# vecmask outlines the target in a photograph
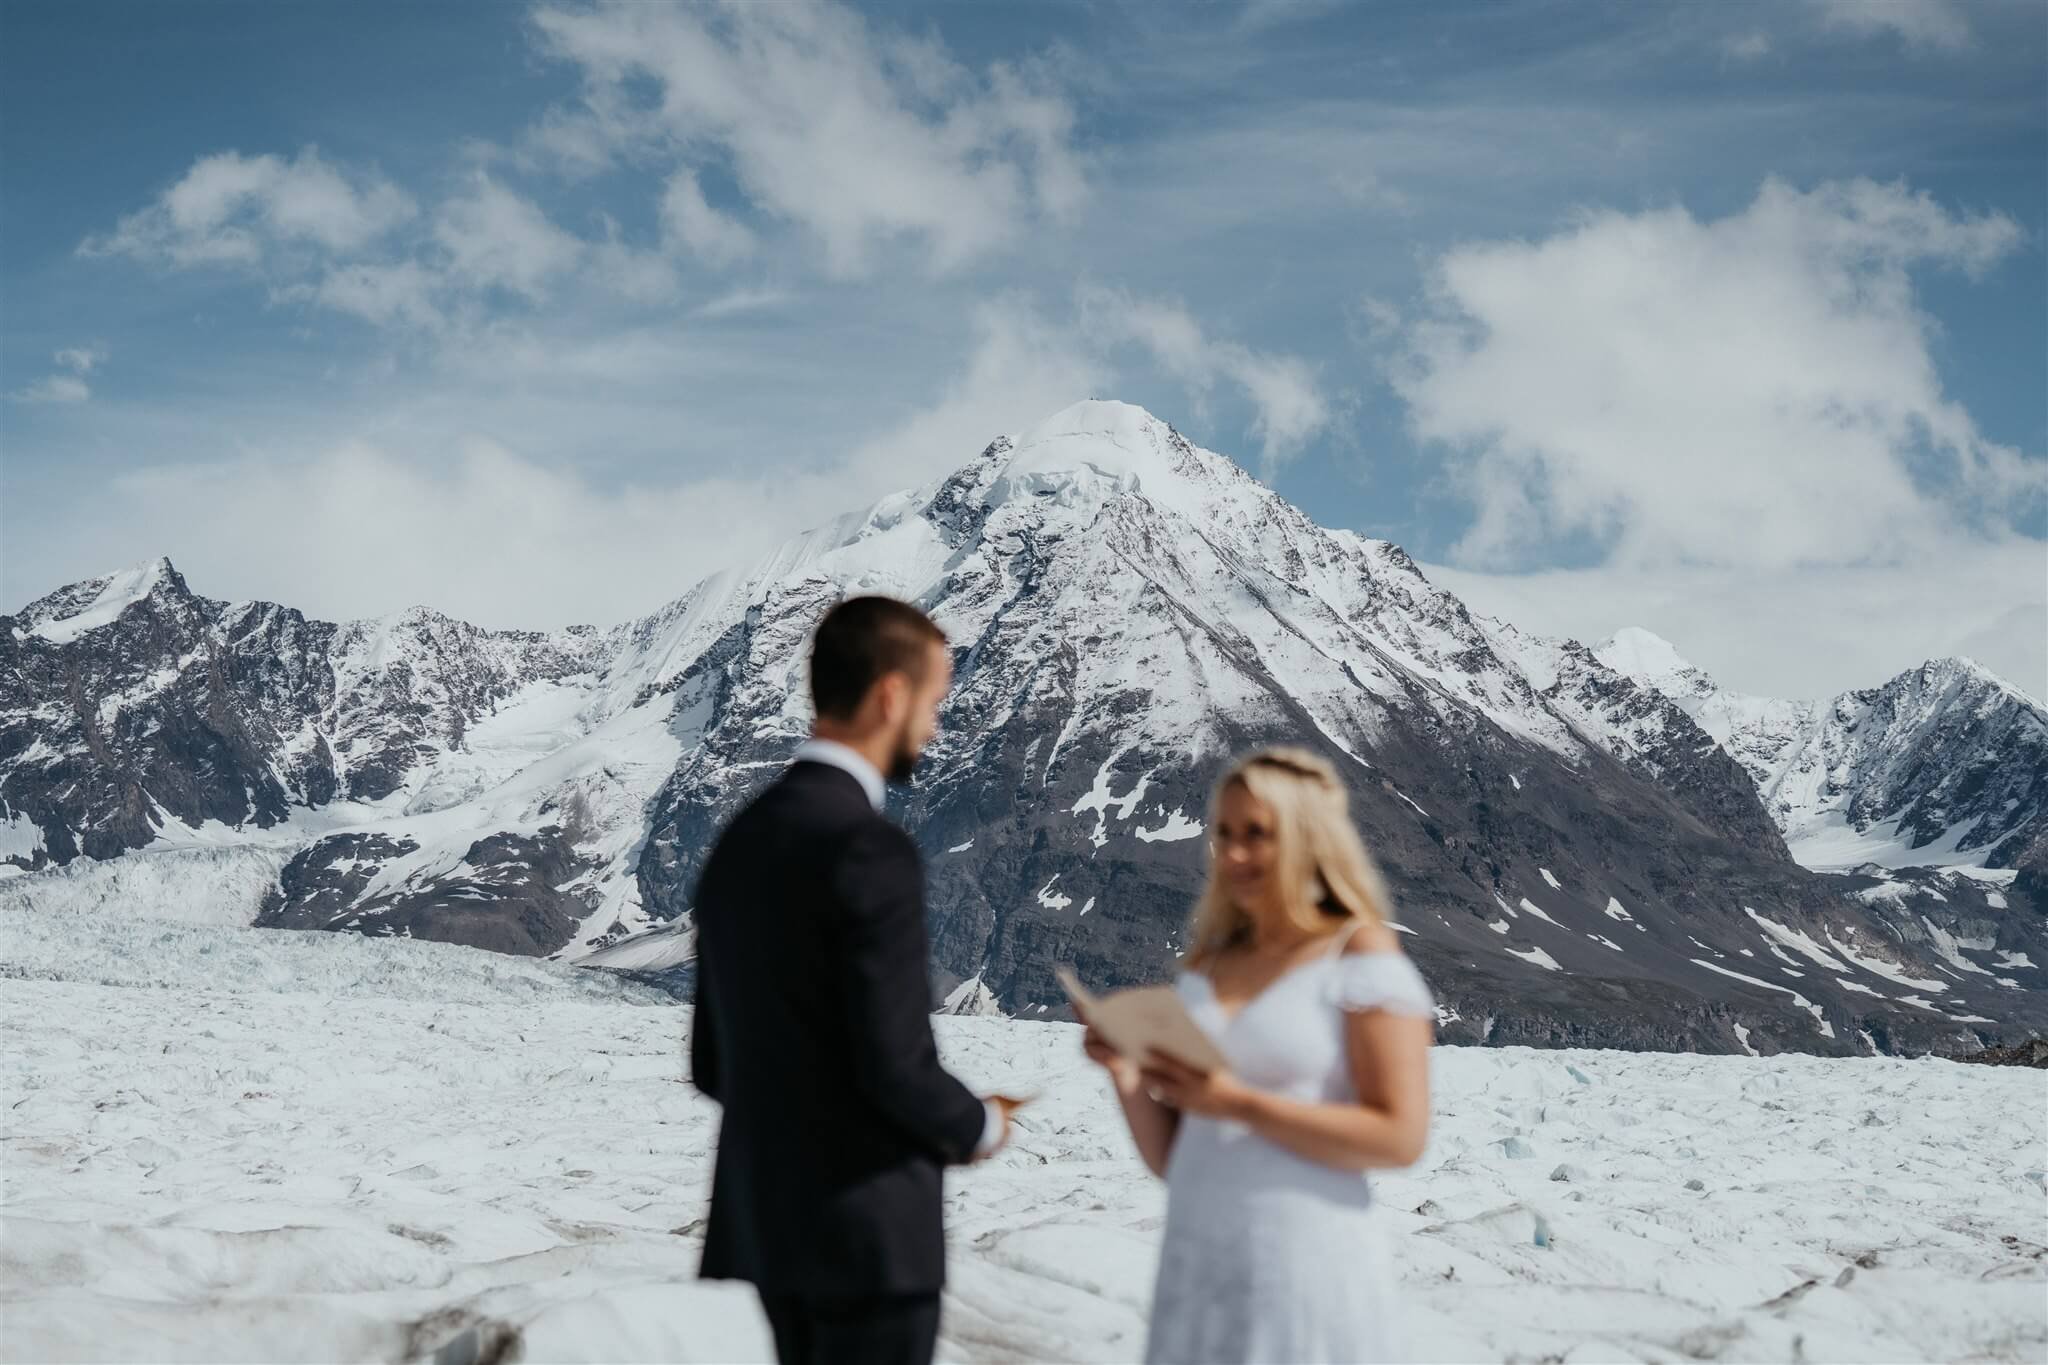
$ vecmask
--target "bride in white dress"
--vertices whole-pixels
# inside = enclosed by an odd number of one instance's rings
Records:
[[[1392,931],[1384,885],[1350,821],[1345,792],[1332,766],[1307,750],[1276,747],[1235,764],[1218,785],[1210,813],[1211,867],[1176,990],[1230,1063],[1205,1075],[1164,1056],[1123,1058],[1090,1028],[1084,1047],[1110,1073],[1140,1154],[1168,1185],[1168,1211],[1147,1344],[1148,1362],[1356,1362],[1406,1359],[1394,1271],[1365,1171],[1412,1164],[1424,1149],[1429,1114],[1428,1057],[1435,1019],[1432,995]]]

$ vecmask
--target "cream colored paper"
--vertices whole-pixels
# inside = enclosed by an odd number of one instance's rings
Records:
[[[1228,1061],[1188,1011],[1175,991],[1165,986],[1131,988],[1097,996],[1087,991],[1069,968],[1056,967],[1056,976],[1069,997],[1108,1043],[1126,1057],[1142,1062],[1150,1051],[1156,1050],[1204,1072],[1225,1068]]]

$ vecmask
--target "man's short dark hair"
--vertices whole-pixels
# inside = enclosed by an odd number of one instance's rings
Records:
[[[947,644],[947,637],[925,613],[910,604],[884,596],[862,596],[844,600],[828,612],[815,632],[810,657],[810,688],[816,714],[838,721],[851,718],[876,682],[890,672],[904,672],[917,682],[924,681],[931,643]]]

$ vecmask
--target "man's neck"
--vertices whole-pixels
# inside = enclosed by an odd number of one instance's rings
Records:
[[[879,773],[887,774],[890,757],[887,738],[877,733],[859,734],[841,727],[820,724],[813,727],[812,737],[842,745],[859,755]]]

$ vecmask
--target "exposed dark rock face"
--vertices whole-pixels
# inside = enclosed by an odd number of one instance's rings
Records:
[[[288,820],[339,801],[373,803],[417,787],[442,759],[463,753],[468,729],[523,687],[591,672],[611,647],[598,631],[490,632],[420,608],[378,622],[325,623],[272,603],[223,603],[197,596],[168,560],[59,590],[0,620],[0,819],[35,836],[0,853],[0,864],[37,871],[83,858],[108,860],[137,850],[245,837],[289,839]],[[418,847],[404,837],[358,831],[306,841],[260,909],[262,923],[406,933],[529,953],[558,949],[586,910],[540,884],[512,891],[513,875],[399,890],[361,901],[380,861]],[[541,833],[530,836],[566,881],[565,847]],[[505,910],[502,927],[477,903],[480,887]],[[431,809],[437,793],[423,787],[410,806]]]
[[[260,927],[349,930],[373,936],[400,936],[450,942],[519,955],[545,955],[569,940],[585,908],[579,901],[555,890],[556,884],[573,877],[581,864],[556,825],[529,836],[500,832],[470,843],[460,866],[422,886],[404,884],[381,891],[376,884],[387,866],[419,851],[416,844],[372,834],[341,834],[324,839],[299,853],[283,870],[278,887],[259,910],[255,923]]]
[[[2048,918],[2048,825],[2044,825],[2017,854],[2012,863],[2016,871],[2013,889],[2040,917]]]
[[[2006,1047],[1997,1047],[1961,1056],[1957,1060],[1988,1065],[2009,1065],[2048,1069],[2048,1039],[2035,1038],[2024,1043]]]

